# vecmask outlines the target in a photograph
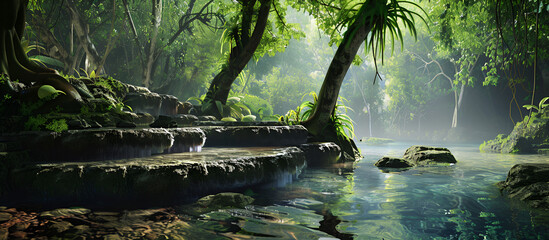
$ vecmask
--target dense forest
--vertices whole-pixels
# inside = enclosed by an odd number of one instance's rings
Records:
[[[318,93],[324,79],[334,78],[326,75],[338,45],[346,44],[343,35],[360,14],[360,4],[355,1],[203,1],[199,0],[181,1],[174,0],[138,1],[71,1],[30,1],[25,12],[27,23],[19,36],[24,50],[32,61],[57,70],[62,76],[109,76],[123,82],[146,87],[156,92],[174,95],[180,99],[211,106],[202,109],[215,116],[215,101],[225,104],[228,98],[237,97],[259,117],[274,119],[287,114]],[[475,133],[469,140],[494,137],[497,133],[506,132],[529,111],[522,105],[537,103],[548,91],[547,35],[548,7],[544,1],[421,1],[414,3],[394,1],[404,9],[409,9],[411,15],[399,20],[400,14],[386,16],[396,25],[369,34],[341,84],[340,110],[356,123],[356,133],[359,137],[388,136],[412,139],[451,140]],[[404,26],[413,27],[409,33]]]
[[[109,0],[0,0],[0,239],[249,239],[549,239],[549,45],[549,0]]]

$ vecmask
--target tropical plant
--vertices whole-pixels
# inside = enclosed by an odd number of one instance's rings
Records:
[[[354,123],[347,113],[349,111],[354,111],[350,108],[344,105],[344,101],[348,101],[346,99],[340,98],[333,113],[329,123],[326,127],[332,126],[336,130],[336,134],[341,137],[345,137],[351,139],[355,137],[354,130]],[[318,97],[315,92],[310,92],[310,93],[303,95],[302,99],[308,96],[312,97],[313,101],[305,101],[294,110],[290,110],[283,116],[279,116],[279,121],[284,122],[289,125],[293,125],[300,124],[309,118],[314,111],[318,105]]]
[[[539,106],[531,105],[524,105],[522,106],[528,110],[530,110],[535,109],[538,113],[542,113],[543,114],[546,110],[549,105],[549,104],[545,104],[546,101],[549,100],[549,97],[543,97],[545,98],[541,99],[538,105]]]

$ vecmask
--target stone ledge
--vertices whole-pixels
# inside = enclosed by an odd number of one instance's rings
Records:
[[[199,151],[205,140],[205,134],[198,128],[184,128],[162,129],[145,128],[143,129],[105,129],[71,130],[59,133],[51,132],[27,132],[17,135],[18,141],[24,144],[24,148],[28,151],[30,159],[35,162],[89,161],[118,159],[151,156],[152,154],[169,153],[192,151]]]
[[[255,146],[296,146],[307,142],[307,132],[306,128],[300,125],[294,125],[292,126],[201,126],[200,129],[202,129],[206,135],[207,141],[206,139],[205,147],[232,147],[236,146],[240,147]]]
[[[178,202],[209,193],[245,187],[267,182],[278,182],[282,184],[289,182],[306,166],[305,153],[297,147],[275,148],[270,146],[261,148],[206,148],[200,153],[194,152],[152,156],[152,157],[109,161],[91,162],[46,163],[29,165],[12,170],[7,180],[7,192],[0,198],[1,202],[20,205],[61,204],[65,203],[104,206],[126,206],[150,203],[159,204]]]

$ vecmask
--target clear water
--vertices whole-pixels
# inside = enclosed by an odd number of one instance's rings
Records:
[[[503,197],[494,183],[505,180],[507,172],[514,164],[526,162],[549,162],[549,155],[516,155],[479,153],[477,145],[447,146],[459,161],[455,166],[420,167],[403,172],[382,172],[372,164],[383,156],[401,156],[412,143],[394,143],[389,145],[377,146],[359,145],[365,158],[356,164],[356,170],[344,171],[338,168],[308,169],[295,181],[283,187],[254,189],[255,205],[242,209],[221,210],[188,217],[190,227],[180,233],[188,236],[239,239],[328,239],[332,238],[353,239],[549,239],[549,211],[533,210],[521,203]]]

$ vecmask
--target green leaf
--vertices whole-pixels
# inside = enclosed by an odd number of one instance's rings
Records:
[[[53,86],[49,85],[42,85],[38,90],[38,97],[41,99],[43,99],[51,96],[57,93],[60,94],[65,94],[65,92],[55,89]]]

